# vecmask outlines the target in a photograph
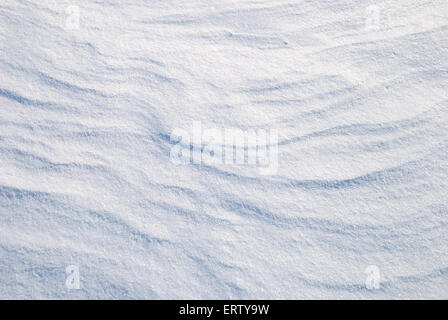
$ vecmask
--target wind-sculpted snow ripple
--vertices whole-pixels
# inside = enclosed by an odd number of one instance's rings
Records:
[[[448,148],[448,6],[446,0],[368,1],[341,0],[323,1],[231,1],[213,0],[173,1],[3,0],[0,9],[0,298],[124,299],[164,299],[425,298],[448,298],[448,206],[446,202],[448,171],[446,155]],[[179,129],[189,132],[198,121],[206,128],[278,131],[278,155],[278,171],[264,176],[254,166],[204,163],[174,164],[170,155],[176,143],[172,133]],[[79,267],[80,288],[67,287],[67,266]],[[183,151],[195,150],[193,141],[179,143]],[[373,289],[369,270],[378,270]]]

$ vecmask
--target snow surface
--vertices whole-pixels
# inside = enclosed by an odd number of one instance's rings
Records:
[[[1,0],[0,13],[0,298],[127,299],[175,299],[448,298],[447,112],[448,104],[448,0],[396,0],[380,1],[332,0],[121,0]],[[279,166],[277,174],[265,176],[247,166],[174,165],[170,160],[171,134],[177,127],[189,131],[195,120],[210,128],[279,129]],[[81,289],[73,291],[66,287],[66,267],[79,265]],[[376,265],[381,275],[379,290],[366,286],[366,267]],[[67,28],[68,6],[80,6],[80,30]],[[372,29],[372,7],[379,15]]]

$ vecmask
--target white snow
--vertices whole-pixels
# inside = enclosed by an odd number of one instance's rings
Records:
[[[444,0],[261,0],[113,0],[2,0],[0,10],[0,298],[124,299],[309,299],[448,298],[447,112],[448,108],[448,2]],[[249,166],[174,165],[170,160],[171,134],[175,129],[189,130],[197,120],[206,127],[279,130],[278,173],[268,176]],[[66,288],[66,267],[79,266],[80,290]],[[368,288],[366,269],[375,265],[380,272],[379,289]],[[73,6],[79,9],[79,29],[73,24]]]

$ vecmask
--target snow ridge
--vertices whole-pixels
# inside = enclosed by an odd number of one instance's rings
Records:
[[[446,202],[448,171],[446,154],[448,147],[448,3],[444,0],[369,1],[341,0],[153,0],[92,1],[82,0],[3,0],[0,5],[0,282],[0,298],[27,299],[175,299],[448,298],[448,206]],[[195,120],[207,127],[279,130],[278,173],[264,177],[248,166],[176,165],[169,160],[174,129],[190,130]],[[66,267],[79,266],[80,289],[68,289]],[[377,288],[370,288],[366,269],[374,265],[380,275]],[[75,23],[79,9],[79,28]]]

